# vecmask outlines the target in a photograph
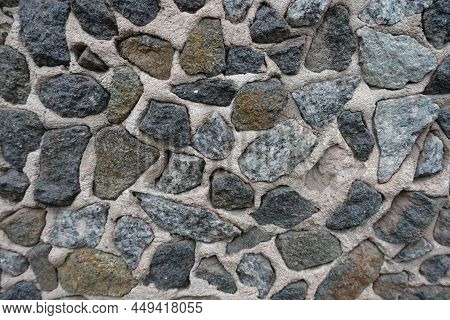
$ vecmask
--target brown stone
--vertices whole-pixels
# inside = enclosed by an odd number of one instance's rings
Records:
[[[45,210],[39,209],[24,208],[18,211],[12,216],[0,224],[0,229],[4,231],[10,240],[15,243],[22,246],[30,247],[38,243],[40,239],[41,233],[44,228],[46,221],[46,214]]]

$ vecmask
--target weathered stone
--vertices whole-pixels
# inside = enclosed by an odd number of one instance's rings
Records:
[[[5,101],[16,104],[25,104],[28,98],[31,89],[30,84],[30,74],[27,62],[24,56],[18,51],[8,46],[0,46],[0,95]]]
[[[154,78],[162,80],[166,80],[170,78],[173,60],[173,56],[175,51],[170,42],[159,38],[147,35],[140,35],[138,36],[132,36],[120,41],[118,45],[119,54],[124,58],[129,61]]]
[[[217,288],[217,290],[232,294],[236,292],[237,288],[233,278],[231,274],[226,270],[222,263],[218,260],[217,256],[212,256],[207,258],[203,258],[200,262],[195,272],[195,276],[206,281],[211,285]]]
[[[267,295],[274,283],[276,278],[275,272],[271,264],[270,260],[261,254],[249,253],[245,253],[237,267],[236,271],[238,275],[240,280],[244,285],[257,288],[258,290],[258,298],[262,299]]]
[[[120,123],[126,119],[141,97],[144,91],[142,82],[140,80],[139,76],[132,68],[125,66],[119,67],[113,70],[112,81],[109,90],[110,94],[110,98],[106,114],[109,122],[114,123]]]
[[[300,38],[289,39],[281,43],[274,45],[268,49],[267,54],[277,65],[283,74],[292,75],[298,74],[305,44],[305,37],[298,37]]]
[[[20,281],[3,293],[0,293],[0,300],[42,300],[41,294],[33,282],[27,281]]]
[[[358,15],[359,19],[369,24],[373,25],[375,24],[392,25],[411,15],[420,13],[427,8],[433,3],[433,0],[414,0],[410,1],[404,0],[371,0],[365,8]]]
[[[196,12],[204,6],[206,2],[206,0],[174,0],[175,3],[179,9],[179,10],[183,12],[194,13]]]
[[[434,283],[441,279],[443,277],[445,277],[450,269],[450,255],[436,255],[429,258],[422,263],[419,270],[421,274],[425,276],[425,277],[429,282]]]
[[[314,72],[319,72],[326,70],[344,71],[348,68],[352,60],[352,56],[357,48],[357,39],[351,28],[349,18],[349,11],[344,5],[336,5],[328,10],[325,15],[323,22],[320,26],[313,40],[305,61],[305,67]]]
[[[349,146],[355,158],[361,161],[367,161],[371,154],[375,144],[375,140],[371,133],[365,124],[363,118],[362,112],[352,112],[345,109],[338,118],[339,129],[344,139]]]
[[[327,220],[326,225],[329,229],[336,230],[344,230],[360,226],[369,218],[379,211],[383,198],[383,196],[372,187],[364,182],[359,180],[353,182],[351,189],[345,202],[334,211],[331,217]]]
[[[0,224],[0,229],[3,230],[8,237],[8,239],[17,244],[23,246],[30,247],[35,245],[39,242],[41,234],[46,224],[46,211],[41,209],[22,208],[9,218]]]
[[[315,83],[306,86],[293,92],[292,95],[296,104],[299,109],[304,120],[314,128],[318,129],[332,122],[343,110],[346,103],[353,98],[353,94],[362,79],[358,76],[349,76],[343,78]]]
[[[325,279],[320,284],[315,294],[315,299],[320,300],[328,299],[342,300],[357,299],[364,290],[367,287],[378,278],[380,269],[384,260],[384,256],[376,246],[371,242],[366,240],[351,251],[340,258],[337,263],[330,271]]]
[[[40,172],[35,184],[34,195],[34,199],[39,202],[44,204],[56,206],[63,206],[70,205],[80,191],[79,174],[79,168],[83,154],[91,136],[90,129],[86,126],[76,126],[63,129],[56,129],[48,131],[43,135],[40,157]]]
[[[189,145],[191,137],[189,117],[186,106],[169,103],[154,101],[151,101],[147,112],[139,125],[139,129],[153,137],[154,139],[161,140],[176,147],[181,147]]]
[[[149,285],[150,283],[154,283],[157,289],[162,290],[179,289],[188,287],[190,283],[189,276],[195,261],[195,242],[191,240],[183,240],[178,242],[161,244],[156,250],[150,265],[149,273],[144,282],[145,285]]]
[[[134,269],[137,267],[142,253],[153,240],[154,236],[153,232],[150,226],[140,219],[129,216],[123,216],[118,220],[114,236],[114,242],[116,246],[123,254],[125,260],[130,269]]]
[[[225,49],[221,24],[220,19],[204,18],[189,32],[188,37],[180,56],[180,65],[185,72],[190,75],[204,74],[208,77],[212,77],[218,75],[224,71],[226,67],[225,60]]]
[[[223,0],[223,5],[225,13],[225,18],[233,23],[238,23],[242,22],[247,15],[248,11],[251,6],[253,2],[253,0]]]
[[[265,44],[272,43],[278,43],[283,41],[290,37],[290,32],[289,27],[285,19],[279,15],[277,11],[266,4],[262,4],[258,9],[254,20],[250,27],[250,35],[254,43],[260,43]]]
[[[447,106],[440,109],[437,121],[447,137],[448,138],[450,139],[450,106]]]
[[[82,208],[76,211],[69,211],[69,210],[61,212],[57,215],[53,228],[50,241],[52,245],[67,248],[79,248],[86,247],[95,248],[99,243],[104,232],[106,222],[109,208],[109,205],[98,203],[96,203]]]
[[[250,179],[254,181],[261,181],[272,182],[284,175],[288,174],[293,171],[298,164],[309,156],[314,148],[316,143],[316,136],[308,129],[299,126],[296,121],[290,120],[280,124],[268,132],[263,134],[249,144],[238,160],[241,171]]]
[[[304,300],[306,297],[308,289],[308,285],[305,281],[301,280],[300,281],[294,282],[285,286],[283,289],[273,295],[272,295],[271,299],[274,300]]]
[[[211,202],[214,207],[230,210],[250,208],[253,206],[254,198],[254,192],[251,186],[243,181],[240,177],[230,172],[218,168],[213,174],[212,173],[210,186]]]
[[[98,57],[98,55],[93,52],[92,51],[89,47],[86,47],[79,56],[77,61],[80,66],[89,70],[103,72],[108,70],[108,66]]]
[[[424,91],[424,94],[432,95],[441,94],[450,94],[450,57],[447,57],[439,66],[435,72],[432,76],[429,82]]]
[[[0,268],[4,272],[13,276],[18,276],[23,273],[28,269],[29,265],[28,260],[22,255],[16,252],[7,250],[0,248]]]
[[[195,240],[210,243],[234,237],[240,234],[240,230],[233,225],[220,219],[216,214],[194,207],[187,206],[170,200],[148,194],[136,193],[134,194],[140,201],[140,205],[153,221],[161,228],[172,233],[191,238]]]
[[[233,83],[229,81],[218,79],[207,79],[203,80],[199,80],[192,83],[189,83],[177,85],[172,88],[172,93],[183,99],[204,104],[222,106],[224,107],[230,105],[236,93]]]
[[[0,7],[15,7],[19,5],[20,0],[0,0]]]
[[[286,16],[287,21],[292,27],[312,26],[316,24],[321,20],[322,16],[329,6],[331,1],[329,0],[294,0],[288,9]]]
[[[3,197],[11,201],[20,201],[23,199],[24,195],[30,184],[28,177],[22,172],[17,171],[14,169],[9,169],[5,175],[0,176],[0,197]]]
[[[442,210],[439,215],[435,225],[434,232],[434,237],[435,241],[442,245],[450,247],[450,208],[449,207],[442,209]]]
[[[129,20],[134,24],[138,26],[144,26],[146,25],[155,19],[160,9],[159,0],[110,0],[113,7],[122,15]]]
[[[390,180],[393,175],[397,172],[405,159],[411,151],[416,140],[423,130],[437,118],[439,107],[428,98],[424,96],[410,96],[405,98],[382,100],[377,103],[374,119],[374,125],[380,150],[380,157],[378,169],[378,179],[380,183],[384,183]]]
[[[159,150],[141,142],[130,134],[127,130],[121,126],[114,126],[105,128],[99,131],[96,138],[96,155],[97,161],[94,174],[94,194],[98,197],[104,199],[115,199],[126,189],[136,182],[140,175],[156,162],[159,157]]]
[[[416,178],[429,176],[437,173],[441,171],[442,169],[444,154],[444,146],[442,141],[438,137],[431,133],[429,133],[425,141],[423,149],[419,157],[416,169],[415,176]]]
[[[60,65],[69,66],[70,62],[70,57],[69,50],[67,45],[65,25],[71,8],[67,2],[55,0],[29,0],[29,1],[20,1],[19,16],[22,36],[26,46],[36,64],[40,67],[46,66],[51,67]]]
[[[254,247],[260,243],[270,241],[272,237],[272,235],[256,227],[254,227],[249,230],[243,233],[239,236],[235,238],[229,243],[227,245],[226,250],[227,254],[231,254],[239,252],[245,249],[249,249]]]
[[[233,104],[232,121],[237,131],[261,130],[265,130],[273,127],[276,121],[285,107],[288,99],[287,92],[284,88],[283,84],[277,79],[272,79],[265,81],[258,81],[245,84],[239,91]]]
[[[192,139],[192,146],[204,156],[213,160],[223,160],[229,156],[234,146],[235,140],[233,132],[221,115],[215,112],[210,118],[206,120],[203,124],[193,136]]]
[[[442,49],[450,40],[450,4],[448,0],[435,0],[432,6],[425,10],[422,16],[422,21],[423,29],[428,41],[437,49]]]
[[[231,75],[251,73],[261,73],[265,61],[264,54],[258,51],[252,49],[251,47],[237,46],[229,49],[227,56],[227,65],[226,74]]]
[[[58,275],[62,288],[69,293],[76,294],[98,295],[116,297],[120,297],[128,293],[131,289],[137,285],[137,281],[133,279],[131,272],[123,259],[114,255],[93,249],[83,248],[75,251],[70,255],[62,266],[58,268]]]
[[[29,260],[31,268],[36,277],[41,289],[44,291],[52,291],[58,287],[57,271],[48,260],[48,256],[52,248],[52,246],[48,244],[41,243],[36,246],[30,251],[29,256]]]
[[[390,210],[379,220],[374,225],[375,233],[377,237],[385,241],[393,243],[409,243],[414,242],[420,239],[424,230],[429,226],[439,212],[440,208],[439,200],[433,199],[419,192],[410,192],[402,191],[393,201]]]
[[[13,17],[12,17],[3,11],[0,4],[0,45],[4,45],[7,37],[11,29],[11,27],[14,21]]]
[[[393,259],[397,262],[408,262],[419,258],[423,256],[432,250],[433,248],[432,244],[427,241],[426,239],[422,238],[421,239],[415,242],[413,242],[405,246]]]
[[[409,82],[418,82],[422,80],[426,74],[436,68],[437,64],[436,58],[430,49],[423,46],[415,39],[405,35],[400,35],[396,36],[380,32],[374,31],[368,28],[364,28],[357,31],[360,38],[360,61],[363,78],[369,85],[389,89],[401,89]]]

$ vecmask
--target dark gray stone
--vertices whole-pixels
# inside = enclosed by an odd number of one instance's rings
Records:
[[[429,282],[434,283],[438,281],[442,278],[445,277],[450,269],[450,255],[436,255],[430,258],[429,258],[422,263],[419,270],[420,272]]]
[[[210,186],[211,202],[214,207],[230,210],[250,208],[253,206],[254,198],[254,192],[251,186],[243,181],[240,177],[230,172],[218,168],[213,174],[212,173]]]
[[[254,43],[260,43],[264,44],[273,43],[279,43],[290,37],[290,32],[289,27],[285,19],[278,14],[276,10],[270,7],[266,4],[262,4],[258,9],[254,20],[250,27],[250,35]]]
[[[242,22],[247,15],[248,11],[251,6],[253,2],[253,0],[223,0],[223,5],[225,13],[225,18],[233,23],[237,23]]]
[[[422,177],[430,176],[435,174],[441,171],[443,167],[444,153],[444,145],[442,141],[438,137],[431,133],[429,133],[424,143],[424,146],[420,155],[418,161],[415,174],[415,178]]]
[[[450,57],[447,57],[438,67],[434,74],[432,76],[429,82],[424,91],[424,94],[430,95],[445,94],[450,94]]]
[[[235,238],[229,243],[227,245],[226,250],[227,254],[231,254],[240,252],[241,250],[253,248],[260,243],[270,241],[272,237],[272,235],[256,227],[254,227],[249,230],[243,233],[239,236]]]
[[[22,246],[29,247],[36,245],[39,242],[41,234],[46,224],[46,211],[41,209],[22,208],[0,224],[0,229],[3,230],[10,240],[15,243]]]
[[[181,84],[173,87],[171,91],[179,97],[186,100],[204,104],[222,106],[224,107],[230,105],[237,92],[232,82],[219,79],[205,79],[203,80],[198,80],[192,83]]]
[[[305,37],[298,37],[300,38],[289,39],[281,43],[274,45],[267,50],[268,55],[277,65],[283,74],[292,75],[298,74],[305,44]]]
[[[432,6],[425,10],[422,16],[422,23],[423,29],[428,41],[437,49],[442,49],[450,40],[450,0],[435,0]]]
[[[179,10],[183,12],[194,13],[196,12],[204,6],[206,2],[206,0],[174,0],[175,3],[179,9]]]
[[[433,0],[411,0],[407,1],[403,0],[371,0],[365,8],[358,15],[359,19],[369,24],[373,25],[375,24],[392,25],[411,15],[421,13],[425,9],[432,5]]]
[[[421,239],[415,242],[413,242],[405,246],[393,259],[397,262],[408,262],[419,258],[423,256],[429,252],[432,251],[433,247],[431,243],[429,243],[426,239],[422,238]]]
[[[305,281],[301,280],[300,281],[294,282],[285,286],[283,289],[273,295],[272,295],[271,299],[274,300],[305,300],[307,293],[308,289],[308,285]]]
[[[0,197],[3,197],[11,201],[21,201],[23,198],[30,184],[28,177],[22,172],[17,171],[14,169],[9,169],[5,175],[0,176]]]
[[[15,277],[20,275],[28,269],[29,265],[27,258],[20,254],[16,252],[7,250],[0,248],[0,268],[6,273]]]
[[[93,52],[92,51],[89,47],[86,47],[82,52],[79,57],[77,61],[80,66],[89,70],[93,71],[104,72],[108,70],[108,66],[103,62],[103,60],[98,57],[98,55]]]
[[[20,0],[0,0],[0,7],[15,7],[19,5]]]
[[[18,51],[8,46],[0,46],[0,95],[5,101],[16,104],[25,104],[28,98],[31,89],[30,84],[30,75],[27,62],[24,56]]]
[[[0,4],[0,45],[4,45],[9,33],[10,33],[11,27],[14,22],[14,18],[10,16],[10,12],[6,11],[1,8],[2,7]]]
[[[110,0],[113,7],[122,15],[129,20],[134,24],[138,26],[142,26],[146,25],[155,19],[160,9],[159,0]]]
[[[231,75],[251,73],[262,73],[262,68],[265,62],[264,54],[251,48],[252,47],[236,46],[238,47],[233,47],[228,50],[227,61],[227,65],[226,74]]]
[[[195,272],[195,276],[206,281],[211,285],[217,288],[217,289],[226,293],[233,294],[237,291],[236,285],[232,276],[225,268],[222,263],[218,260],[217,256],[212,256],[207,258],[203,258],[200,262]]]
[[[236,271],[238,275],[240,280],[243,284],[247,286],[254,287],[258,290],[258,298],[262,299],[267,295],[274,283],[276,279],[275,271],[272,266],[270,260],[261,254],[249,253],[245,253],[237,267]]]
[[[58,287],[58,280],[57,271],[49,261],[48,256],[52,248],[52,246],[48,244],[40,243],[31,250],[29,254],[29,260],[31,268],[36,277],[42,291],[52,291]]]
[[[440,109],[437,121],[447,137],[448,138],[450,139],[450,106],[446,106]]]
[[[42,300],[41,294],[33,282],[27,281],[20,281],[3,293],[0,293],[0,300]]]
[[[435,241],[442,245],[450,247],[450,209],[448,206],[447,208],[443,208],[439,215],[435,225],[434,232],[434,237]]]
[[[311,26],[315,25],[321,20],[322,16],[329,6],[331,1],[329,0],[295,0],[289,7],[286,14],[286,18],[289,24],[294,27]]]

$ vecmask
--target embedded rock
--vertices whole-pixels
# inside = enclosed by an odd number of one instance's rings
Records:
[[[28,177],[22,172],[17,171],[14,169],[9,169],[5,175],[0,176],[0,197],[3,197],[11,201],[21,201],[23,198],[30,184]]]
[[[437,173],[441,171],[443,166],[444,154],[444,145],[442,141],[438,137],[431,133],[429,133],[425,141],[423,149],[419,157],[415,174],[415,178],[429,176]]]
[[[447,57],[439,66],[433,75],[430,80],[423,93],[429,95],[446,94],[450,94],[450,57]]]
[[[245,249],[249,249],[254,247],[260,243],[270,241],[272,237],[272,235],[256,227],[255,226],[232,240],[231,242],[227,244],[226,249],[226,253],[229,254],[237,253]]]
[[[408,262],[419,258],[423,256],[432,250],[433,248],[432,244],[427,241],[426,239],[422,238],[421,239],[415,242],[413,242],[405,246],[393,259],[394,261],[399,262]]]
[[[19,5],[20,0],[0,0],[0,7],[15,7]]]
[[[218,79],[206,79],[204,80],[199,80],[192,83],[181,84],[173,87],[172,92],[182,99],[204,104],[220,106],[226,107],[226,106],[230,105],[236,93],[236,89],[234,87],[232,82]]]
[[[236,271],[238,275],[240,280],[243,284],[247,286],[254,287],[258,290],[258,298],[262,299],[267,295],[274,283],[276,278],[275,272],[272,266],[270,261],[266,257],[261,254],[249,253],[245,253],[237,267]]]
[[[230,172],[220,169],[218,169],[212,174],[210,186],[211,202],[214,207],[230,210],[250,208],[253,206],[254,198],[254,192],[251,186],[243,181],[240,177]]]
[[[6,11],[6,13],[0,8],[0,45],[4,45],[9,33],[11,29],[11,27],[14,21],[13,17],[11,17]],[[1,6],[1,1],[0,3],[0,7],[3,7]]]
[[[138,26],[144,26],[146,25],[155,19],[160,9],[159,0],[110,0],[113,7],[122,15],[129,20],[134,24]]]
[[[432,5],[433,0],[415,0],[411,1],[401,0],[371,0],[367,6],[360,12],[358,17],[364,22],[372,25],[377,24],[388,25],[392,25],[400,21],[404,18],[421,12]]]
[[[440,109],[437,121],[447,137],[448,138],[450,139],[450,106],[447,106]]]
[[[46,211],[41,209],[23,208],[18,211],[8,219],[3,221],[0,225],[0,229],[3,230],[8,237],[8,239],[17,244],[23,246],[30,247],[35,245],[39,242],[41,234],[46,224]]]
[[[298,74],[305,44],[305,37],[298,37],[300,38],[289,39],[281,43],[274,45],[268,49],[267,53],[270,58],[277,64],[282,73],[289,75],[294,75]]]
[[[242,22],[247,15],[248,11],[251,6],[253,2],[253,0],[223,0],[223,5],[225,13],[225,18],[233,23],[238,23]]]
[[[236,292],[237,288],[233,278],[231,274],[226,270],[222,263],[218,260],[217,256],[212,256],[207,258],[203,258],[200,262],[195,272],[195,276],[206,281],[211,285],[215,287],[219,290],[223,292],[232,294]]]
[[[204,6],[206,2],[206,0],[174,0],[175,3],[179,9],[179,10],[183,12],[194,13],[196,12]]]
[[[424,32],[427,39],[436,49],[442,49],[450,40],[450,4],[449,0],[435,0],[432,6],[425,10],[422,16],[422,23]]]
[[[250,35],[253,41],[253,42],[263,44],[274,43],[278,43],[283,41],[290,37],[290,32],[289,27],[285,19],[278,14],[276,10],[270,7],[266,4],[262,4],[258,9],[254,20],[250,27]]]
[[[0,248],[0,269],[4,272],[13,276],[19,276],[27,270],[29,266],[28,260],[22,255],[18,253]]]
[[[312,26],[316,24],[321,20],[322,16],[329,6],[331,1],[329,0],[295,0],[289,7],[286,15],[286,19],[289,24],[294,27]]]
[[[34,283],[29,281],[20,281],[3,293],[0,293],[0,300],[41,300],[42,298],[40,292]]]
[[[93,71],[104,72],[108,70],[108,66],[98,57],[98,55],[93,52],[92,51],[89,47],[86,47],[81,53],[77,61],[79,65],[86,69]]]
[[[294,282],[285,286],[283,289],[273,295],[272,295],[271,299],[274,300],[305,300],[307,293],[308,289],[308,285],[305,281],[301,280],[300,281]]]
[[[439,215],[435,225],[434,232],[434,237],[435,241],[442,245],[450,247],[450,208],[443,208]]]
[[[25,104],[28,98],[31,89],[30,84],[30,74],[27,62],[24,56],[18,51],[8,46],[0,46],[0,96],[6,101],[15,104]]]
[[[249,47],[237,46],[229,49],[227,57],[227,65],[226,74],[231,75],[251,73],[261,73],[265,61],[264,54]]]
[[[450,269],[450,255],[436,255],[430,258],[429,258],[422,263],[419,270],[420,272],[429,282],[434,283],[441,279],[441,278],[445,277]]]
[[[31,268],[36,277],[41,289],[44,291],[52,291],[58,287],[57,271],[49,261],[48,256],[52,248],[52,246],[48,244],[41,243],[36,246],[30,251],[29,256],[29,260]]]

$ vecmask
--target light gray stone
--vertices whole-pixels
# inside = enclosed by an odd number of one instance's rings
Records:
[[[421,239],[415,242],[413,242],[407,245],[398,253],[393,257],[394,261],[399,262],[408,262],[419,258],[423,256],[429,252],[432,251],[433,247],[431,243],[429,243],[426,239],[422,238]]]
[[[27,258],[20,254],[16,252],[0,248],[0,268],[6,273],[13,276],[18,276],[23,273],[28,269],[29,265]]]
[[[421,13],[425,9],[431,6],[434,0],[371,0],[365,8],[358,15],[359,19],[371,25],[375,24],[392,25],[411,15]]]
[[[317,24],[321,20],[322,16],[329,6],[331,1],[329,0],[294,0],[290,6],[287,11],[286,18],[289,24],[294,27],[311,26]]]
[[[244,285],[257,288],[258,290],[258,298],[262,299],[267,295],[274,283],[276,279],[275,272],[271,264],[270,260],[261,254],[249,253],[245,253],[237,267],[236,271],[238,275],[240,280]]]
[[[272,235],[256,227],[255,226],[232,240],[231,242],[227,244],[226,250],[227,254],[231,254],[240,252],[241,250],[253,248],[260,243],[270,241],[272,237]]]
[[[253,0],[223,0],[223,5],[225,13],[225,18],[233,23],[238,23],[243,21],[247,14],[249,9],[253,2]]]
[[[237,291],[236,285],[232,276],[225,268],[222,263],[218,260],[217,256],[210,256],[212,257],[203,258],[200,262],[195,272],[195,276],[206,281],[211,285],[216,287],[217,289],[226,293],[233,294]]]
[[[419,157],[416,169],[415,178],[422,177],[433,175],[441,171],[443,166],[444,150],[444,146],[442,141],[438,137],[431,133],[430,133],[425,140],[423,149]]]

